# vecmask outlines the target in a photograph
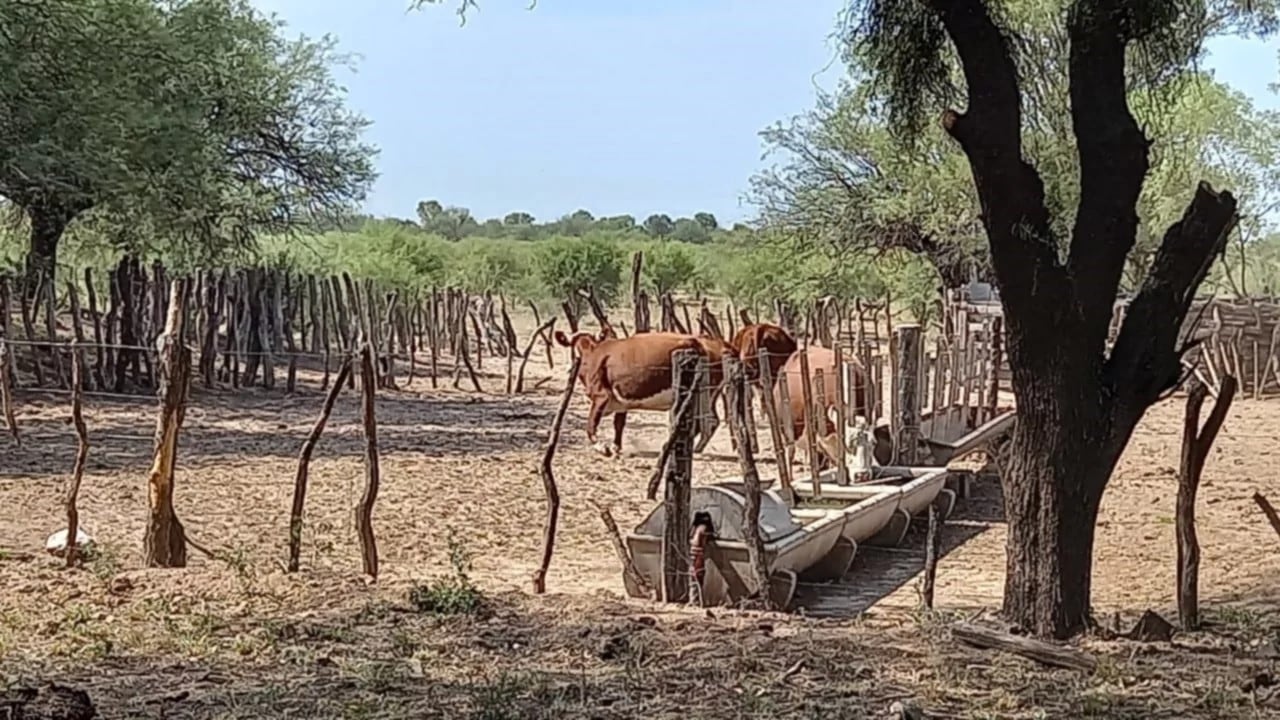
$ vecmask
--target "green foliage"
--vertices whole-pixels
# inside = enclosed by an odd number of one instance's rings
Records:
[[[617,296],[622,276],[622,264],[625,260],[625,256],[617,245],[598,237],[585,238],[559,238],[539,245],[535,257],[535,265],[543,286],[556,297],[576,297],[579,290],[591,287],[602,302],[612,302]]]
[[[674,223],[668,215],[664,214],[652,214],[644,220],[643,227],[644,231],[654,237],[665,237],[671,234],[674,230]]]
[[[703,225],[692,219],[686,218],[681,218],[676,220],[670,234],[671,238],[680,242],[700,244],[708,241],[710,234],[708,230]]]
[[[481,592],[471,581],[469,575],[471,568],[470,558],[464,547],[458,542],[456,533],[450,532],[448,538],[452,574],[447,576],[411,586],[408,595],[409,602],[418,612],[439,615],[473,615],[484,608],[484,598]]]
[[[32,270],[49,273],[62,232],[78,217],[117,246],[140,252],[154,250],[145,244],[159,238],[193,261],[215,257],[229,247],[247,248],[257,232],[289,229],[301,219],[348,211],[363,198],[373,179],[372,149],[359,140],[367,121],[345,109],[342,89],[334,83],[329,69],[339,60],[330,41],[285,40],[276,24],[242,0],[190,0],[161,4],[148,0],[56,0],[0,4],[0,169],[0,194],[22,207],[32,219]]]
[[[470,292],[483,293],[507,294],[528,298],[531,294],[530,275],[527,270],[532,254],[528,248],[517,246],[509,241],[473,238],[463,241],[456,251],[452,282]]]
[[[702,288],[702,281],[695,252],[688,246],[671,242],[654,242],[643,249],[642,281],[656,296],[680,289],[697,290]]]

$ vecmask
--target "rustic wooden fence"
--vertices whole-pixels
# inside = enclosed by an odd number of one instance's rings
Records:
[[[280,381],[288,392],[297,389],[299,367],[316,370],[323,390],[345,357],[351,356],[367,340],[377,351],[377,378],[380,387],[396,387],[397,377],[428,376],[434,388],[446,372],[458,388],[464,379],[476,390],[483,389],[477,372],[486,357],[505,359],[507,392],[522,391],[524,365],[539,340],[551,365],[551,321],[543,323],[530,303],[538,328],[523,344],[512,326],[506,297],[469,294],[455,287],[414,290],[387,287],[346,275],[325,277],[269,268],[199,270],[186,285],[184,344],[198,350],[197,375],[205,387],[276,387]],[[86,390],[123,393],[157,388],[156,352],[164,327],[173,277],[159,263],[147,268],[128,258],[104,276],[89,269],[63,281],[61,293],[50,285],[27,291],[10,278],[0,278],[0,336],[9,348],[11,381],[15,387],[70,388],[70,341],[78,341],[86,350]]]

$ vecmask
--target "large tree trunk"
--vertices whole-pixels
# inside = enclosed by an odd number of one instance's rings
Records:
[[[1070,114],[1080,162],[1079,199],[1065,263],[1060,255],[1041,176],[1027,160],[1022,141],[1024,100],[1009,37],[992,15],[988,0],[928,0],[959,56],[968,92],[966,110],[944,112],[943,127],[959,143],[969,161],[990,246],[992,266],[1000,285],[1019,419],[1014,433],[1013,458],[1003,480],[1009,535],[1004,610],[1011,621],[1038,635],[1067,636],[1088,624],[1094,525],[1101,497],[1118,458],[1146,409],[1182,381],[1180,330],[1194,296],[1237,218],[1235,198],[1201,183],[1183,217],[1168,230],[1110,351],[1106,347],[1114,299],[1139,225],[1135,207],[1148,170],[1148,141],[1128,107],[1125,48],[1146,28],[1108,0],[1076,0],[1068,17]]]
[[[26,280],[24,292],[29,299],[34,299],[34,291],[44,283],[52,283],[55,279],[58,244],[67,227],[78,212],[44,203],[26,205],[26,210],[31,223],[30,242],[26,260]]]
[[[1120,453],[1110,435],[1110,426],[1099,380],[1065,362],[1039,372],[1021,389],[1010,463],[1002,477],[1007,523],[1007,562],[1003,612],[1008,620],[1036,634],[1067,637],[1089,626],[1092,559],[1096,520],[1102,494]]]

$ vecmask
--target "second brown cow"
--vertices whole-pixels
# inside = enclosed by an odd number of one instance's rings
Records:
[[[765,353],[769,370],[769,376],[775,383],[779,371],[798,348],[796,341],[793,336],[780,326],[768,323],[753,323],[743,327],[735,334],[730,343],[741,359],[747,379],[755,383],[760,377],[760,369],[759,356],[762,349]]]
[[[819,469],[832,468],[837,460],[837,438],[831,410],[837,405],[835,353],[830,349],[819,346],[811,346],[806,350],[809,367],[812,398],[819,408],[815,438],[820,457]],[[792,426],[792,435],[799,447],[805,448],[803,383],[801,369],[801,352],[795,352],[780,368],[781,375],[775,385],[773,392],[776,407],[783,408],[782,387],[785,383],[788,398],[787,408]],[[866,376],[861,365],[846,357],[845,362],[851,367],[853,416],[867,416]],[[823,378],[823,395],[817,396],[813,380],[820,372]]]

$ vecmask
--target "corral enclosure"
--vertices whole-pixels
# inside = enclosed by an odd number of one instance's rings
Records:
[[[40,554],[45,536],[64,525],[62,490],[76,451],[66,393],[32,387],[35,366],[21,363],[29,345],[14,343],[19,383],[14,405],[24,445],[6,447],[0,483],[0,543],[6,588],[0,648],[7,660],[66,673],[118,709],[176,717],[261,716],[261,704],[326,716],[364,713],[389,691],[396,709],[446,717],[482,716],[496,696],[524,717],[590,705],[606,716],[677,716],[686,711],[678,676],[699,657],[733,665],[734,673],[703,678],[719,697],[699,706],[707,717],[802,710],[820,699],[853,713],[882,709],[904,690],[942,713],[1061,711],[1074,706],[1070,692],[1085,692],[1095,716],[1217,716],[1250,702],[1235,681],[1267,666],[1246,644],[1275,628],[1273,579],[1280,570],[1273,539],[1249,498],[1253,491],[1280,492],[1269,473],[1278,407],[1242,394],[1209,462],[1201,495],[1202,599],[1208,615],[1225,626],[1225,639],[1196,641],[1168,657],[1126,661],[1157,685],[1151,693],[1116,690],[1107,678],[1067,681],[1005,659],[972,671],[975,658],[928,632],[913,632],[920,537],[903,549],[859,553],[852,574],[834,589],[849,601],[830,603],[831,589],[809,589],[799,603],[827,624],[770,616],[768,630],[753,630],[752,616],[715,620],[644,603],[621,605],[620,571],[592,502],[609,507],[625,532],[650,510],[643,488],[669,428],[666,413],[632,413],[620,459],[602,459],[584,442],[585,401],[574,397],[555,464],[563,505],[560,535],[544,602],[503,593],[525,590],[538,562],[544,499],[536,468],[569,362],[569,350],[557,347],[547,356],[532,339],[541,319],[514,307],[508,312],[519,347],[531,346],[523,393],[506,394],[507,360],[486,347],[473,360],[479,394],[446,347],[437,354],[437,387],[429,380],[430,352],[419,350],[410,382],[403,352],[394,367],[395,388],[379,388],[377,403],[383,484],[374,515],[383,565],[376,587],[363,585],[352,511],[364,476],[358,396],[342,394],[312,462],[300,575],[282,573],[297,452],[319,411],[325,374],[316,357],[297,352],[294,392],[273,388],[194,385],[179,450],[176,505],[193,541],[215,552],[217,561],[194,554],[187,570],[138,570],[156,403],[145,395],[88,394],[84,405],[91,447],[81,498],[81,523],[99,545],[88,572],[68,573]],[[1095,611],[1133,616],[1150,607],[1170,616],[1174,591],[1173,495],[1181,430],[1181,399],[1155,406],[1132,443],[1103,505],[1096,558]],[[988,480],[957,508],[938,573],[937,608],[949,614],[998,605],[1004,556],[999,489]],[[396,609],[411,585],[449,571],[458,550],[472,557],[474,582],[498,598],[496,619],[440,623]],[[739,473],[724,431],[694,463],[695,484]],[[143,688],[142,673],[188,662],[188,699]],[[87,659],[112,662],[122,669],[94,678],[70,668]],[[878,659],[875,667],[849,677],[847,654]],[[1197,696],[1174,701],[1157,698],[1162,688]],[[288,349],[267,339],[281,365],[290,364]],[[1223,652],[1240,656],[1227,669],[1211,659]],[[772,457],[768,432],[760,434],[761,456]],[[520,673],[524,663],[539,669],[541,681]],[[337,682],[346,695],[330,698],[325,686]],[[1094,640],[1093,651],[1129,653]]]

